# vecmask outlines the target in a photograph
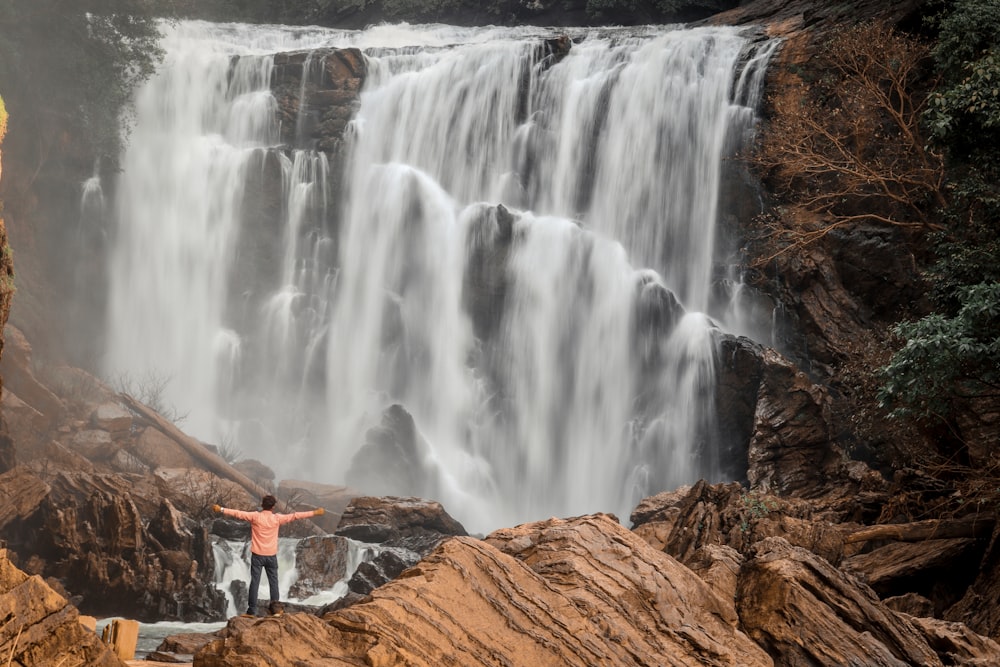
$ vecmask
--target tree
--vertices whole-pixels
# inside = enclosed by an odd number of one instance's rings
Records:
[[[948,421],[955,410],[955,401],[1000,399],[1000,281],[961,287],[956,291],[960,309],[953,317],[940,313],[934,313],[914,322],[904,322],[896,326],[895,333],[906,341],[883,370],[886,381],[880,393],[881,404],[892,409],[894,417],[912,416]]]
[[[119,135],[119,116],[127,107],[134,87],[152,73],[162,54],[159,45],[159,32],[152,0],[9,0],[0,4],[0,86],[7,98],[14,124],[26,132],[38,131],[45,120],[59,119],[61,125],[78,124],[95,149],[112,156],[117,155]]]
[[[929,48],[917,40],[902,34],[885,24],[876,22],[843,28],[833,34],[823,50],[816,71],[824,73],[814,80],[805,80],[780,97],[771,99],[771,117],[760,137],[752,159],[782,198],[823,221],[819,226],[807,229],[794,226],[775,229],[776,235],[790,242],[779,251],[816,240],[837,227],[867,222],[918,229],[935,228],[933,211],[945,203],[943,162],[941,156],[929,149],[920,124],[927,97],[919,91]]]

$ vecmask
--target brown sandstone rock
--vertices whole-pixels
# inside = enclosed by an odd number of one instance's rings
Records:
[[[193,458],[175,441],[153,426],[143,429],[138,439],[130,451],[152,469],[161,468],[193,468],[198,467]]]
[[[656,551],[605,515],[568,520],[554,520],[494,533],[486,542],[463,536],[449,539],[403,576],[373,592],[369,599],[325,616],[323,620],[304,614],[288,614],[244,624],[231,621],[222,639],[215,640],[194,657],[198,667],[311,665],[402,665],[436,667],[443,665],[573,666],[616,665],[772,665],[770,658],[731,625],[727,607],[702,580],[665,554]]]
[[[844,517],[853,514],[851,507],[842,503],[831,505],[819,502],[785,498],[749,490],[736,483],[711,485],[703,480],[692,486],[646,498],[637,507],[631,516],[633,530],[648,543],[689,565],[697,551],[710,545],[727,545],[745,556],[756,542],[769,537],[783,537],[792,544],[805,548],[835,564],[839,563],[845,552]]]
[[[55,393],[36,378],[32,364],[32,350],[31,346],[20,330],[9,324],[4,327],[4,353],[0,360],[0,374],[3,378],[5,388],[18,396],[22,400],[50,420],[54,420],[64,412],[65,404]]]
[[[962,599],[944,613],[945,619],[964,623],[974,631],[1000,642],[1000,604],[996,604],[1000,597],[1000,522],[995,527],[985,554],[982,559],[974,582],[966,591]]]
[[[887,608],[868,587],[861,586],[824,560],[779,538],[770,538],[755,545],[756,556],[745,563],[740,573],[737,602],[742,626],[747,633],[769,652],[777,664],[789,666],[821,666],[864,665],[868,667],[919,665],[930,667],[944,664],[922,634],[907,618]]]
[[[957,665],[973,667],[987,667],[1000,664],[1000,645],[992,640],[975,633],[963,624],[944,621],[931,618],[909,618],[910,622],[923,634],[929,644],[938,654],[946,665]]]
[[[978,540],[967,538],[937,539],[914,542],[891,543],[846,559],[842,565],[844,571],[853,575],[870,586],[884,598],[911,592],[925,596],[935,603],[937,613],[957,601],[951,591],[965,591],[974,579],[982,549]]]
[[[12,565],[5,550],[0,550],[0,620],[0,652],[4,657],[4,663],[13,667],[40,667],[46,665],[65,667],[124,667],[124,663],[114,655],[95,633],[88,630],[81,624],[78,611],[36,576],[29,576]]]

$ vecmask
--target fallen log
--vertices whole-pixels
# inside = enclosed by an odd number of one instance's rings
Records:
[[[902,524],[884,524],[871,526],[852,532],[845,537],[846,544],[883,539],[912,542],[935,539],[970,538],[987,537],[991,535],[996,522],[995,515],[971,515],[956,519],[934,519]]]

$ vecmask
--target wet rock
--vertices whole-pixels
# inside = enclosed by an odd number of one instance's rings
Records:
[[[302,599],[323,591],[331,590],[335,584],[347,576],[347,570],[349,549],[347,538],[335,536],[313,536],[301,540],[296,547],[296,569],[299,575],[289,591],[289,597]]]
[[[361,563],[349,580],[348,587],[351,592],[360,595],[368,595],[374,590],[399,576],[403,571],[419,562],[422,557],[417,553],[407,549],[396,547],[388,547],[381,550],[373,559]]]

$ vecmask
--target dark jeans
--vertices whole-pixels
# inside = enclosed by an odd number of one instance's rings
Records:
[[[276,603],[279,599],[278,574],[278,565],[277,556],[263,556],[251,553],[251,578],[249,588],[248,614],[256,615],[258,596],[258,589],[260,581],[262,567],[266,572],[269,586],[270,600]]]

